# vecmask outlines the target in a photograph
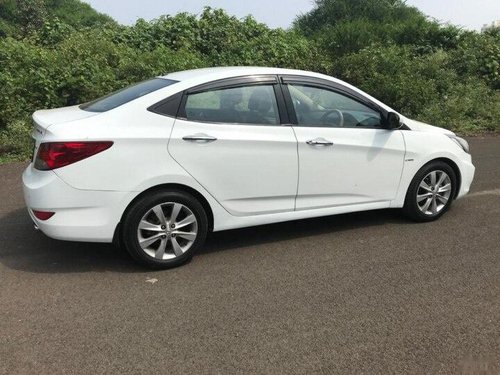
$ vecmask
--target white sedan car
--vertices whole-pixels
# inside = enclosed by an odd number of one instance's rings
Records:
[[[121,243],[134,259],[150,267],[165,268],[184,263],[202,246],[208,232],[359,211],[400,207],[415,221],[434,221],[447,211],[454,200],[468,193],[474,174],[468,143],[450,131],[410,120],[379,101],[345,82],[317,73],[276,68],[228,67],[177,72],[143,82],[83,105],[34,112],[34,159],[23,174],[24,193],[30,216],[38,228],[50,237],[63,240]]]

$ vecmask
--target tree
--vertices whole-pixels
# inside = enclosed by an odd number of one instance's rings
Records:
[[[316,0],[316,7],[308,13],[297,18],[294,25],[299,30],[305,35],[317,41],[322,49],[335,58],[350,53],[356,52],[373,44],[393,45],[412,45],[417,46],[421,52],[432,52],[440,48],[455,48],[461,29],[451,26],[442,26],[438,23],[429,19],[421,12],[417,8],[406,5],[403,0]]]

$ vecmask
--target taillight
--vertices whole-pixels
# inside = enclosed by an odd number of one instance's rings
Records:
[[[50,142],[40,144],[34,166],[37,170],[50,170],[62,167],[79,161],[101,152],[109,148],[114,144],[110,141],[94,141],[92,142]]]

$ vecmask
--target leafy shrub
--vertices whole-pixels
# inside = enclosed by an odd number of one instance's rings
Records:
[[[25,160],[30,159],[33,146],[33,142],[30,136],[32,129],[31,122],[26,119],[24,120],[16,120],[9,124],[0,134],[0,162],[20,160]]]
[[[2,0],[0,7],[0,160],[29,157],[30,151],[30,116],[36,109],[60,107],[85,102],[135,82],[169,72],[194,68],[225,65],[251,65],[295,68],[331,74],[358,86],[408,116],[466,133],[500,130],[500,31],[494,28],[483,33],[467,32],[450,25],[441,25],[429,19],[417,9],[406,5],[404,0],[317,0],[315,9],[297,19],[292,30],[272,29],[250,17],[238,19],[219,9],[206,8],[200,16],[183,13],[173,16],[164,16],[149,22],[140,19],[134,26],[122,26],[77,0]]]
[[[479,131],[499,131],[500,107],[500,93],[488,87],[487,83],[476,77],[463,77],[450,67],[453,56],[442,50],[430,54],[420,55],[410,48],[393,46],[389,47],[372,46],[338,60],[335,71],[336,75],[357,86],[391,106],[396,110],[408,116],[464,133],[471,133]]]
[[[485,83],[473,78],[470,78],[464,81],[459,82],[449,87],[449,90],[442,96],[438,100],[429,102],[416,117],[422,121],[432,123],[446,127],[463,134],[473,134],[488,131],[494,132],[499,130],[500,108],[500,92],[491,90]]]
[[[485,80],[493,89],[500,90],[500,28],[492,29],[480,34],[473,32],[468,32],[463,34],[460,39],[457,49],[452,52],[452,61],[450,64],[459,74],[467,76],[477,76]]]

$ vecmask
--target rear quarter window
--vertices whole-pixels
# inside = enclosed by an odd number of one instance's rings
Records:
[[[160,78],[155,78],[150,80],[144,81],[122,89],[91,102],[80,105],[80,109],[92,112],[105,112],[127,103],[148,94],[178,82],[178,81]]]

